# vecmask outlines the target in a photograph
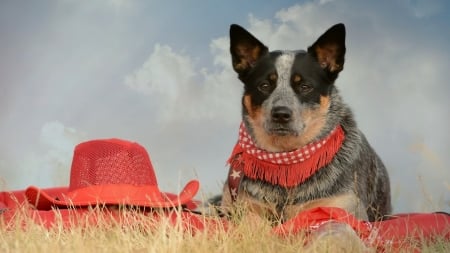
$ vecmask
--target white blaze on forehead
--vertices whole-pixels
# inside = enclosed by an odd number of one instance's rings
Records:
[[[292,73],[292,67],[294,63],[295,57],[295,52],[283,51],[280,56],[276,59],[275,63],[275,67],[277,72],[278,77],[276,87],[267,102],[271,106],[286,106],[291,107],[297,103],[296,95],[294,91],[291,87],[290,81]]]
[[[275,62],[275,66],[277,73],[278,77],[278,81],[277,86],[280,86],[284,88],[288,86],[289,86],[290,82],[291,71],[295,58],[295,53],[293,52],[282,52],[282,54],[277,58]]]

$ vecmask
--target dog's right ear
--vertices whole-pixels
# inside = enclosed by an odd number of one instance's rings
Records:
[[[230,27],[230,50],[232,58],[232,64],[235,71],[240,75],[241,75],[248,71],[255,63],[260,57],[264,55],[268,52],[268,48],[245,29],[238,25],[232,24]]]
[[[330,78],[334,81],[339,73],[343,68],[346,49],[345,44],[345,40],[346,32],[344,24],[340,23],[335,25],[330,28],[323,34],[319,37],[315,43],[308,48],[308,53],[314,57],[322,68],[328,73]]]

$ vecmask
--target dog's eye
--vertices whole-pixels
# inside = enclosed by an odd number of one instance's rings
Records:
[[[303,92],[312,90],[312,86],[305,84],[301,84],[300,87]]]
[[[295,84],[294,83],[294,87],[297,91],[298,92],[304,95],[308,94],[309,93],[313,90],[313,87],[310,85],[306,83],[302,82],[299,83]]]
[[[312,91],[313,88],[309,83],[302,79],[300,75],[296,74],[295,73],[292,77],[291,82],[292,80],[292,86],[297,92],[302,94],[305,95]]]
[[[262,92],[263,93],[269,93],[271,91],[272,87],[270,84],[271,83],[265,82],[260,83],[257,87],[258,89],[258,90]]]

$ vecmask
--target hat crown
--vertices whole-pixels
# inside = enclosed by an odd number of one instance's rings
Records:
[[[157,186],[157,180],[149,156],[144,147],[136,143],[118,139],[106,139],[104,140],[94,140],[78,144],[75,148],[72,163],[69,190],[70,191],[94,185],[121,184],[126,184],[138,186],[147,185],[152,185]]]

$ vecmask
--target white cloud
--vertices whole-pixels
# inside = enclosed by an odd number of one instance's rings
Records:
[[[239,103],[239,92],[242,88],[229,67],[224,67],[226,62],[230,61],[228,56],[226,61],[223,53],[227,50],[223,39],[218,39],[211,42],[211,49],[216,55],[214,61],[217,67],[216,70],[207,68],[199,69],[190,56],[175,52],[170,46],[157,44],[149,57],[143,65],[125,78],[125,84],[134,90],[151,98],[157,107],[156,113],[160,112],[157,120],[167,123],[174,121],[209,120],[219,118],[226,122],[229,118],[225,116],[229,111],[237,108]]]
[[[64,126],[61,122],[58,121],[46,122],[42,127],[39,140],[41,150],[46,150],[43,152],[32,152],[25,156],[17,165],[17,170],[18,174],[27,175],[28,184],[48,187],[58,185],[68,185],[69,181],[71,161],[72,161],[74,147],[83,140],[85,139],[85,134],[79,132],[72,128]]]
[[[65,153],[73,151],[74,143],[78,142],[79,140],[83,138],[84,134],[78,133],[76,129],[69,127],[64,126],[61,122],[57,121],[51,121],[53,122],[48,122],[44,124],[41,130],[40,138],[40,142],[47,147],[51,149],[58,150]]]
[[[124,83],[136,91],[146,94],[153,94],[164,97],[160,100],[168,100],[168,104],[173,104],[181,94],[185,93],[189,88],[188,84],[192,84],[195,76],[195,72],[192,60],[188,56],[175,53],[170,46],[155,44],[153,52],[143,66],[137,70],[131,75],[127,76]]]

